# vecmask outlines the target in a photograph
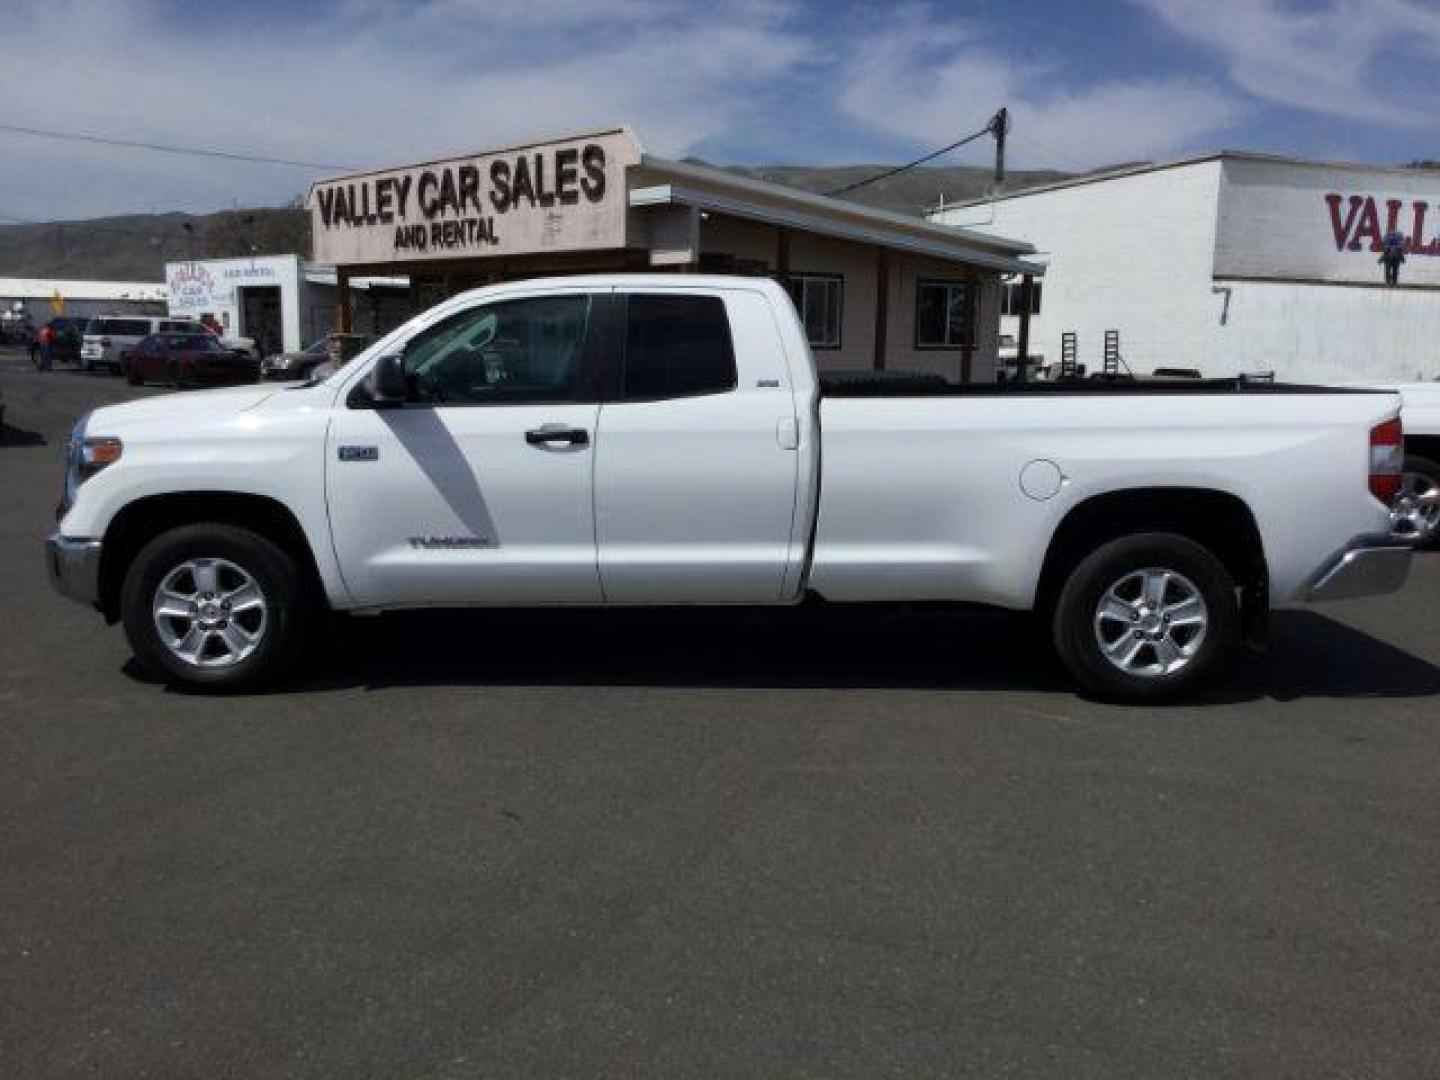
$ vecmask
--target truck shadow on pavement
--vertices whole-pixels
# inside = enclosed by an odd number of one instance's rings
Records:
[[[16,427],[7,422],[0,429],[0,449],[41,446],[46,445],[46,439],[41,433]]]
[[[1025,616],[986,610],[926,609],[911,611],[819,608],[788,611],[470,612],[416,612],[344,620],[306,673],[276,688],[276,693],[415,686],[635,686],[667,688],[990,690],[1073,693],[1075,688],[1052,653],[1039,624]],[[1277,613],[1268,654],[1243,653],[1226,679],[1193,702],[1202,705],[1328,697],[1416,698],[1440,694],[1440,667],[1361,631],[1308,610]]]

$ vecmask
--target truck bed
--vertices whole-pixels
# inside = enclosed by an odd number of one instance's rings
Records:
[[[820,393],[823,398],[876,398],[985,397],[1032,395],[1097,395],[1101,396],[1146,395],[1267,395],[1385,393],[1378,389],[1282,383],[1241,377],[1212,379],[1095,378],[995,383],[953,383],[940,376],[899,372],[843,372],[819,376]]]

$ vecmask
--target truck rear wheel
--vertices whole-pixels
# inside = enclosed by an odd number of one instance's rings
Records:
[[[222,523],[201,523],[175,528],[154,538],[139,552],[126,575],[121,594],[121,613],[127,637],[138,659],[149,668],[183,686],[200,691],[234,691],[254,688],[280,675],[298,659],[313,606],[298,561],[273,542],[246,529]]]
[[[1085,690],[1107,701],[1142,703],[1167,701],[1182,696],[1210,679],[1231,655],[1238,640],[1240,623],[1236,587],[1223,565],[1208,549],[1180,535],[1147,532],[1104,543],[1079,563],[1065,583],[1054,612],[1052,630],[1055,647],[1066,667]]]
[[[1403,464],[1401,488],[1392,505],[1392,532],[1396,537],[1410,541],[1421,547],[1432,547],[1440,542],[1440,465],[1430,459],[1416,455],[1407,455]]]

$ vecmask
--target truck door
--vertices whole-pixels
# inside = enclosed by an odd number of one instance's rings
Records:
[[[334,412],[327,451],[326,476],[333,544],[349,591],[362,606],[595,603],[602,599],[596,563],[592,491],[597,412],[589,331],[593,298],[573,293],[499,299],[458,312],[423,330],[404,345],[403,360],[412,398],[402,407],[375,409],[353,395]]]
[[[595,477],[596,529],[601,579],[607,603],[774,603],[782,599],[789,560],[803,556],[792,544],[798,477],[795,401],[771,311],[760,294],[655,288],[618,292],[616,309],[624,331],[617,335],[618,368],[600,415]]]

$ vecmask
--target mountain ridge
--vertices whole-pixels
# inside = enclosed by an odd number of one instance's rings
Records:
[[[309,216],[297,198],[287,206],[224,210],[204,215],[175,211],[46,222],[0,224],[0,277],[133,281],[161,281],[166,261],[293,253],[308,256],[311,249]],[[976,166],[918,167],[871,183],[840,196],[863,205],[920,216],[941,201],[958,202],[986,195],[994,187],[991,169]],[[778,183],[817,193],[827,193],[887,171],[895,166],[859,164],[824,167],[777,164],[761,166],[717,166],[737,175]],[[1012,191],[1064,179],[1071,174],[1047,170],[1011,172],[1005,189]]]

